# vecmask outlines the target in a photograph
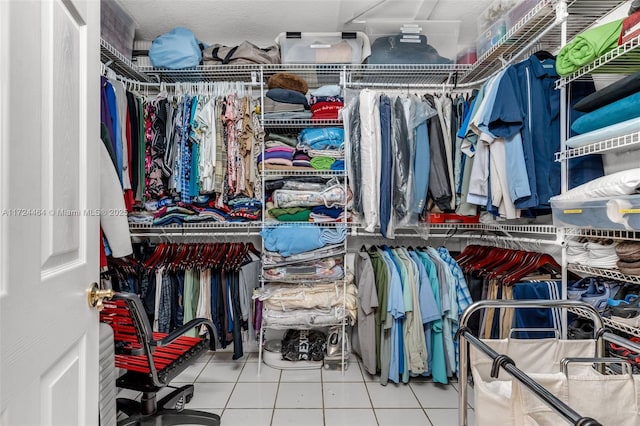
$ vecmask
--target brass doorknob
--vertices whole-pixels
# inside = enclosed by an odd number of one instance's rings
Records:
[[[88,290],[88,303],[90,307],[101,311],[104,307],[103,303],[104,299],[109,299],[113,297],[116,293],[113,289],[104,290],[106,289],[100,289],[98,284],[95,282],[93,282]]]

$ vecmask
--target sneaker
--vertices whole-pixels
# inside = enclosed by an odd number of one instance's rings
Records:
[[[576,318],[569,324],[568,329],[568,338],[574,340],[586,340],[594,338],[594,328],[593,323],[590,319],[582,318]]]
[[[606,282],[601,282],[596,279],[590,282],[589,287],[586,292],[582,293],[580,300],[593,306],[598,312],[602,313],[607,306],[607,302],[617,291],[617,287],[613,287],[613,284]]]
[[[580,300],[583,293],[589,289],[591,282],[596,279],[593,277],[586,277],[567,285],[567,298],[570,300]]]

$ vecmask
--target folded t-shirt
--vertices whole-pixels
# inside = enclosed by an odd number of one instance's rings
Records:
[[[339,96],[341,92],[341,87],[337,85],[326,85],[322,86],[317,89],[310,91],[310,95],[315,96]]]

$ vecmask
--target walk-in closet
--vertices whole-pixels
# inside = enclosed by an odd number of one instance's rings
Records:
[[[0,2],[0,425],[125,425],[148,424],[362,426],[639,425],[640,417],[640,1],[613,0],[41,0]]]

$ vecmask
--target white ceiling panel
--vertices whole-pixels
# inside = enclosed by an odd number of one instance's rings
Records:
[[[246,39],[262,47],[272,45],[279,32],[290,31],[320,32],[352,30],[363,30],[367,19],[385,19],[402,21],[427,20],[460,20],[460,45],[469,44],[476,39],[476,17],[490,4],[492,0],[179,0],[117,0],[124,10],[131,15],[136,22],[136,40],[151,40],[177,26],[189,27],[203,42],[235,45]],[[356,23],[349,23],[354,18],[358,18]]]

